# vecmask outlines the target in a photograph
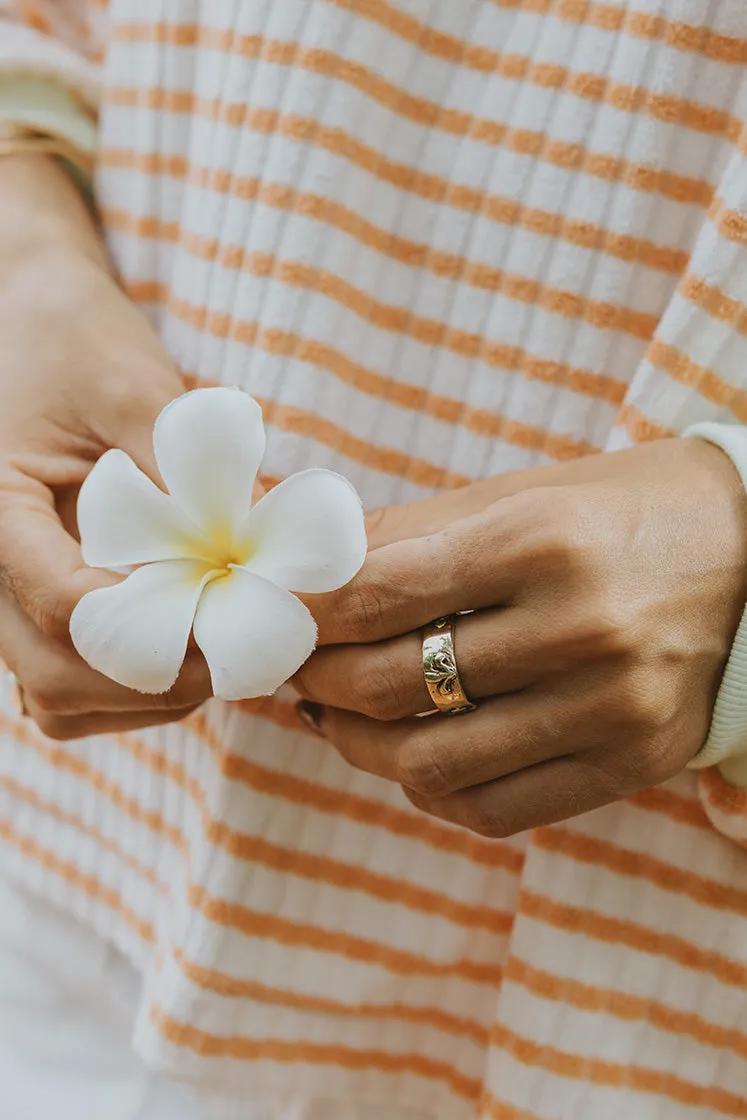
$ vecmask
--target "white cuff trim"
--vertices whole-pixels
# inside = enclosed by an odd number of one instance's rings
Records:
[[[708,738],[705,744],[689,765],[693,770],[719,765],[724,778],[732,784],[747,787],[747,607],[741,620],[724,674],[714,709]],[[736,468],[747,491],[747,426],[704,422],[689,427],[682,435],[702,439],[719,447],[728,455]]]

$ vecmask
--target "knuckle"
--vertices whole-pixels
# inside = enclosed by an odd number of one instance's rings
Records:
[[[649,676],[633,675],[628,677],[623,686],[620,701],[621,710],[627,713],[627,720],[634,727],[642,731],[656,731],[667,722],[668,717],[667,706],[661,693]]]
[[[70,619],[75,601],[68,588],[61,585],[50,585],[49,587],[39,588],[30,600],[22,604],[28,617],[44,635],[57,639],[66,638],[69,632]]]
[[[636,642],[636,622],[631,608],[619,600],[604,596],[594,596],[584,604],[583,615],[569,624],[568,631],[563,636],[563,645],[579,659],[593,658],[626,659],[634,654]]]
[[[495,806],[481,800],[476,800],[469,808],[466,813],[463,822],[470,831],[490,839],[505,839],[516,833],[520,828]]]
[[[375,651],[368,660],[365,672],[358,672],[350,683],[350,688],[354,709],[378,721],[392,721],[400,718],[404,715],[402,694],[403,690],[401,667],[398,667],[390,653],[383,651]]]
[[[41,711],[35,715],[35,721],[40,730],[46,737],[55,741],[68,741],[80,737],[80,729],[77,721],[66,719],[57,714]]]
[[[441,797],[451,792],[453,785],[447,769],[439,758],[438,753],[428,740],[419,735],[404,740],[397,752],[395,761],[397,780],[404,788],[424,797]]]
[[[44,670],[40,673],[37,672],[32,682],[24,687],[28,698],[35,708],[44,713],[51,714],[65,714],[75,710],[76,706],[72,693],[61,677],[49,670]]]
[[[361,578],[348,585],[344,615],[345,627],[352,640],[375,640],[387,634],[388,598],[386,589],[371,578]]]

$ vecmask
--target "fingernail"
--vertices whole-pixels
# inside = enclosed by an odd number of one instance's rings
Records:
[[[299,718],[306,728],[318,737],[325,738],[321,725],[324,711],[322,705],[309,701],[303,700],[296,704],[296,710]]]

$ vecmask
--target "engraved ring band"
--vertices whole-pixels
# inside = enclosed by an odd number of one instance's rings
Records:
[[[456,661],[454,645],[454,631],[457,617],[453,615],[435,620],[423,630],[422,659],[424,678],[431,698],[437,710],[444,714],[454,715],[474,711],[477,707],[468,697],[462,683]]]

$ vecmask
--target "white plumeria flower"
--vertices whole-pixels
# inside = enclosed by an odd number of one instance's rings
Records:
[[[306,470],[280,483],[252,508],[252,491],[266,444],[261,409],[255,400],[236,388],[211,388],[192,391],[172,402],[159,416],[154,427],[154,454],[168,494],[159,489],[122,450],[110,450],[95,464],[81,489],[77,513],[84,561],[92,567],[131,571],[121,583],[86,594],[73,611],[70,628],[76,650],[92,667],[122,685],[146,693],[163,693],[174,684],[184,659],[191,631],[207,661],[215,695],[229,701],[271,694],[300,668],[316,646],[317,627],[307,607],[291,593],[324,593],[340,588],[360,570],[367,550],[362,505],[353,487],[340,475],[321,469]]]

